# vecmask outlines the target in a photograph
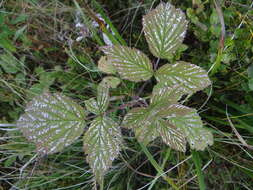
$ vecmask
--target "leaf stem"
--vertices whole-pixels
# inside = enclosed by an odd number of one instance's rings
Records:
[[[160,58],[158,58],[154,66],[154,70],[156,71],[159,63],[160,62]]]
[[[199,186],[200,190],[205,190],[206,188],[204,180],[204,178],[201,168],[201,159],[198,152],[193,150],[192,151],[192,158],[196,168],[198,178],[199,184]]]
[[[175,190],[179,190],[179,189],[175,183],[174,184],[173,180],[166,175],[164,174],[163,170],[155,160],[144,144],[140,143],[139,143],[143,151],[148,158],[148,159],[152,165],[156,170],[160,176],[162,176],[165,181],[172,186]]]

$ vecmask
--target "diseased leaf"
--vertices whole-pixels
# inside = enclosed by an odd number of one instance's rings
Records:
[[[146,123],[151,124],[152,118],[150,117],[151,115],[150,110],[147,109],[149,108],[139,107],[138,108],[134,108],[129,111],[125,116],[123,121],[122,124],[123,127],[131,129],[136,128],[140,126],[142,122],[148,122]],[[155,115],[154,113],[153,116]]]
[[[85,105],[88,111],[90,111],[90,112],[98,115],[105,112],[108,106],[109,102],[109,89],[108,85],[104,83],[100,83],[97,88],[97,99],[93,98],[89,98],[91,99],[85,101]]]
[[[180,88],[182,87],[176,86],[177,85],[171,87],[163,83],[158,83],[158,84],[154,86],[152,93],[150,103],[151,101],[151,105],[160,104],[164,105],[168,105],[173,104],[178,102],[182,96],[184,94],[182,89]]]
[[[150,123],[146,122],[142,122],[144,123],[141,123],[141,125],[139,125],[139,127],[133,129],[135,134],[135,136],[139,142],[143,143],[145,145],[149,144],[151,142],[157,138],[158,136],[159,138],[159,131],[158,131],[154,122]]]
[[[109,76],[104,78],[103,77],[102,83],[110,87],[111,88],[116,88],[121,82],[121,80],[120,79],[116,77]]]
[[[163,142],[172,148],[179,151],[184,152],[186,151],[186,143],[185,136],[181,129],[176,127],[170,123],[171,122],[162,119],[158,119],[156,123],[157,126],[156,127],[159,132]]]
[[[109,103],[109,86],[103,83],[100,83],[97,88],[97,104],[99,108],[100,112],[101,113],[105,112],[108,107]]]
[[[85,104],[86,109],[90,112],[98,115],[99,113],[100,115],[100,108],[98,106],[97,102],[95,98],[89,98],[91,99],[87,100],[84,102]]]
[[[138,141],[143,143],[146,144],[147,144],[155,139],[159,135],[155,127],[154,123],[152,123],[155,119],[155,113],[151,113],[153,112],[147,108],[143,108],[137,107],[139,108],[134,108],[130,110],[124,118],[123,123],[122,121],[122,126],[131,129],[133,129],[135,133],[135,135]]]
[[[24,113],[17,122],[17,126],[22,132],[25,137],[36,144],[36,148],[38,153],[43,155],[50,154],[61,151],[65,147],[69,145],[75,141],[82,133],[85,126],[85,113],[82,107],[69,98],[63,95],[57,94],[44,93],[42,95],[35,97],[32,101],[28,103]]]
[[[187,22],[185,18],[185,14],[179,9],[177,9],[169,3],[160,3],[156,8],[143,17],[143,25],[145,37],[148,43],[150,50],[154,56],[161,58],[167,58],[171,56],[171,54],[175,52],[182,42],[185,36],[187,27]]]
[[[181,130],[177,128],[167,121],[164,120],[158,116],[157,110],[152,108],[134,108],[128,112],[123,121],[122,125],[128,128],[133,129],[135,133],[135,137],[136,137],[138,141],[146,145],[157,138],[161,136],[164,142],[172,148],[184,152],[186,144],[185,137]]]
[[[84,142],[84,150],[87,155],[87,161],[92,169],[93,172],[98,183],[101,183],[106,172],[111,166],[113,161],[119,154],[121,148],[122,140],[120,129],[119,125],[109,118],[107,117],[101,117],[99,116],[93,120],[88,130],[85,134],[83,138]]]
[[[188,94],[191,94],[205,88],[211,84],[211,82],[206,71],[199,67],[195,65],[186,62],[180,61],[172,65],[170,64],[166,64],[159,68],[155,74],[156,78],[159,82],[164,83],[170,86],[174,86],[176,85],[180,86],[183,91]]]
[[[106,56],[102,56],[98,62],[98,69],[103,72],[109,74],[116,74],[116,70],[113,65],[110,59]]]
[[[169,118],[175,116],[179,116],[177,117],[183,116],[190,113],[193,110],[190,108],[188,109],[187,107],[179,104],[171,104],[173,105],[165,106],[161,107],[161,108],[158,114],[160,116],[158,117],[165,118]]]
[[[213,138],[212,133],[207,130],[207,129],[203,128],[203,124],[200,117],[195,109],[192,109],[181,105],[177,108],[181,107],[179,108],[182,109],[182,113],[180,113],[178,108],[177,112],[175,109],[175,105],[173,111],[174,109],[175,112],[167,116],[167,117],[171,123],[172,124],[183,131],[192,149],[200,150],[204,150],[208,145],[212,145],[213,143]],[[187,114],[181,114],[185,112]]]
[[[191,148],[194,149],[204,151],[205,148],[209,145],[209,146],[213,145],[213,135],[209,130],[205,128],[200,128],[202,129],[195,130],[195,132],[192,132],[192,136],[194,133],[194,137],[189,135],[188,140],[189,143]]]
[[[134,82],[145,81],[152,77],[153,75],[153,70],[152,65],[148,57],[143,53],[141,51],[134,48],[128,48],[130,47],[115,45],[117,46],[111,46],[103,47],[102,49],[104,52],[109,58],[112,64],[113,64],[117,71],[123,79],[126,79]]]

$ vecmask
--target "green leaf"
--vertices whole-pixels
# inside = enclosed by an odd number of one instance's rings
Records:
[[[86,109],[90,112],[94,114],[98,115],[100,114],[100,110],[98,106],[97,102],[95,98],[89,98],[91,99],[87,100],[84,102],[85,104]]]
[[[138,126],[140,127],[132,129],[134,130],[135,136],[139,142],[143,143],[145,145],[149,144],[151,142],[157,138],[158,136],[159,138],[159,131],[158,131],[154,122],[150,123],[146,122],[140,123],[143,124]]]
[[[109,101],[109,86],[105,84],[101,83],[100,83],[97,88],[97,102],[99,109],[101,113],[106,111],[107,107],[108,109]]]
[[[253,89],[253,78],[251,78],[248,82],[249,89],[252,91]]]
[[[105,112],[108,107],[109,103],[109,86],[105,83],[100,83],[97,88],[97,99],[93,98],[89,98],[91,99],[85,101],[85,105],[88,111],[97,115],[98,115]]]
[[[171,110],[171,114],[169,114],[165,117],[169,120],[170,123],[174,125],[181,130],[182,130],[186,137],[188,142],[189,142],[191,148],[194,149],[199,150],[203,150],[209,145],[211,146],[213,143],[213,136],[211,132],[204,128],[203,129],[203,124],[199,115],[198,115],[196,110],[185,106],[181,105],[176,106],[174,105]]]
[[[122,126],[131,129],[133,129],[135,133],[135,135],[138,141],[143,143],[146,144],[147,144],[152,141],[159,136],[158,132],[155,128],[155,124],[153,122],[155,119],[155,114],[151,109],[149,110],[148,108],[138,107],[139,108],[134,108],[132,109],[126,114],[122,123]]]
[[[0,47],[14,53],[16,52],[16,48],[12,41],[8,39],[8,35],[6,38],[2,38],[0,35]]]
[[[247,69],[247,73],[249,78],[253,78],[253,64],[251,64]]]
[[[121,82],[121,80],[120,79],[116,77],[109,76],[104,78],[103,77],[102,83],[110,87],[111,88],[117,88],[117,87]]]
[[[173,125],[168,121],[162,119],[158,119],[156,123],[157,126],[156,127],[164,143],[171,147],[172,148],[179,151],[184,152],[186,151],[186,143],[185,136],[181,129],[176,127]]]
[[[180,86],[183,91],[188,94],[191,94],[205,88],[211,84],[211,82],[206,71],[199,67],[195,65],[186,62],[180,61],[172,65],[170,64],[166,64],[159,68],[156,73],[155,75],[157,80],[170,86],[174,86],[176,85]]]
[[[22,132],[25,137],[36,144],[36,148],[38,153],[43,155],[47,154],[51,154],[63,150],[67,146],[74,142],[82,133],[85,126],[85,113],[82,107],[69,98],[63,95],[57,94],[44,93],[42,95],[35,97],[32,101],[28,103],[24,113],[17,122],[17,126]]]
[[[116,70],[113,65],[110,59],[108,59],[110,58],[106,56],[102,56],[98,62],[98,69],[103,72],[109,74],[116,74]]]
[[[28,25],[24,25],[22,28],[18,29],[15,33],[14,39],[12,40],[16,41],[20,36],[22,36],[26,29]]]
[[[143,107],[137,107],[132,109],[126,114],[122,123],[122,125],[123,127],[131,129],[136,128],[142,125],[142,124],[140,123],[145,122],[151,123],[151,119],[149,119],[150,114],[148,109]]]
[[[87,161],[92,169],[93,172],[98,183],[102,183],[104,176],[106,172],[111,166],[113,161],[119,154],[121,148],[122,140],[120,129],[119,125],[109,118],[107,117],[96,117],[92,122],[90,127],[84,136],[83,140],[84,146],[84,150],[87,155]]]
[[[164,105],[168,105],[173,104],[178,102],[184,93],[183,93],[182,89],[178,86],[173,86],[171,87],[167,85],[164,83],[158,83],[158,84],[154,86],[152,93],[150,103],[151,101],[151,105],[162,104],[164,107]]]
[[[181,117],[185,115],[190,113],[191,112],[191,108],[187,109],[187,107],[179,104],[174,104],[167,106],[163,106],[159,111],[158,116],[159,114],[159,117],[165,118],[169,118],[172,116],[170,115],[175,115],[179,117]]]
[[[158,111],[157,110],[150,108],[134,108],[128,112],[124,119],[122,124],[123,126],[134,130],[135,134],[135,136],[139,142],[140,142],[146,145],[150,142],[161,136],[164,142],[172,148],[180,151],[185,152],[186,146],[185,136],[182,131],[178,128],[177,128],[167,121],[164,120],[159,117],[156,111]]]
[[[21,61],[20,62],[16,59],[17,58],[10,53],[10,54],[5,53],[7,54],[2,54],[0,57],[0,65],[4,70],[7,73],[12,73],[12,74],[16,73],[20,71],[22,71],[22,66],[23,68]]]
[[[167,58],[171,56],[171,54],[175,52],[182,42],[185,36],[187,27],[187,20],[185,19],[185,15],[180,9],[176,9],[174,6],[169,3],[160,3],[156,8],[143,17],[143,25],[145,37],[148,43],[149,48],[153,55],[159,58]]]
[[[104,52],[109,58],[112,64],[113,64],[117,71],[123,79],[126,79],[134,82],[145,81],[152,77],[153,75],[153,70],[152,65],[149,59],[145,54],[138,50],[134,48],[130,48],[126,46],[121,46],[117,45],[115,46],[111,46],[103,47],[102,49]]]

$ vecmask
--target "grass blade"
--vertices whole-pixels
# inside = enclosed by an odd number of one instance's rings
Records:
[[[201,159],[198,152],[193,150],[192,151],[192,158],[195,165],[198,178],[199,184],[199,189],[201,190],[205,190],[206,188],[206,186],[204,180],[204,176],[201,169],[202,162],[201,164]]]

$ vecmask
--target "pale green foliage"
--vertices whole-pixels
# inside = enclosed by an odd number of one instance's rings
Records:
[[[184,94],[192,94],[207,87],[211,84],[206,71],[195,65],[181,61],[179,61],[174,64],[166,64],[159,68],[154,74],[159,83],[153,88],[153,90],[150,101],[150,105],[146,108],[134,108],[126,115],[123,121],[123,126],[134,129],[137,139],[146,144],[160,136],[164,142],[174,149],[185,152],[186,148],[186,139],[190,144],[191,148],[198,150],[202,150],[213,143],[213,138],[210,132],[203,128],[203,124],[196,110],[183,106],[178,103]],[[151,52],[158,58],[168,58],[179,46],[182,42],[186,31],[187,25],[184,13],[168,3],[161,3],[158,7],[147,14],[143,19],[144,32]]]
[[[120,129],[118,124],[111,119],[107,117],[103,116],[99,116],[93,120],[88,130],[85,134],[83,138],[84,144],[84,150],[87,155],[87,161],[92,169],[93,172],[98,183],[102,183],[103,177],[105,173],[110,167],[112,165],[112,161],[117,157],[120,151],[121,147],[122,139]]]
[[[0,58],[0,66],[2,67],[5,72],[10,73],[18,73],[16,72],[21,71],[24,63],[21,63],[23,62],[17,60],[14,55],[13,55],[10,53],[1,53]]]
[[[171,86],[169,86],[164,83],[158,83],[158,84],[154,86],[150,101],[152,105],[159,104],[159,103],[167,105],[175,103],[179,101],[183,94],[183,91],[179,85]]]
[[[147,144],[151,141],[158,137],[159,134],[155,127],[154,122],[153,124],[154,117],[156,114],[151,109],[145,108],[141,107],[143,108],[134,108],[128,112],[124,119],[122,123],[122,126],[130,129],[134,129],[136,138],[141,142],[145,144]]]
[[[211,133],[211,132],[204,128],[203,129],[203,124],[200,117],[195,109],[192,109],[185,106],[179,105],[175,105],[171,106],[171,113],[168,113],[167,117],[172,124],[179,128],[183,130],[186,137],[192,149],[200,150],[204,150],[208,145],[212,145],[213,143],[213,137]]]
[[[172,148],[179,151],[185,152],[186,148],[186,144],[185,135],[180,128],[178,128],[167,120],[161,119],[160,119],[156,122],[157,124],[156,128],[157,127],[160,133],[163,142],[170,146]]]
[[[188,141],[192,149],[203,150],[209,145],[213,145],[213,136],[211,132],[204,128],[201,119],[196,110],[179,104],[184,94],[192,94],[205,88],[211,84],[206,71],[195,65],[181,61],[171,64],[166,64],[154,71],[152,63],[146,55],[139,50],[124,46],[116,45],[101,48],[106,55],[100,58],[98,65],[99,70],[108,74],[119,74],[121,78],[136,82],[149,80],[153,75],[157,79],[158,84],[154,86],[150,100],[150,104],[145,107],[136,107],[131,109],[125,116],[121,126],[134,130],[137,140],[146,145],[157,138],[160,137],[164,143],[176,150],[186,152],[186,142]],[[71,143],[81,135],[84,128],[84,124],[85,112],[79,105],[63,95],[46,93],[35,98],[27,105],[25,114],[21,116],[17,123],[26,138],[30,140],[36,144],[38,153],[47,154],[60,151]],[[115,88],[121,83],[121,79],[111,76],[104,78],[97,88],[97,96],[85,101],[86,110],[96,115],[85,134],[83,140],[84,146],[84,150],[87,155],[87,160],[94,174],[97,181],[102,185],[104,175],[111,166],[113,161],[119,154],[122,144],[122,138],[119,124],[107,116],[106,111],[109,105],[109,88]],[[184,13],[168,3],[161,3],[158,7],[147,14],[143,19],[144,32],[151,52],[155,56],[159,58],[168,58],[174,53],[181,44],[186,32],[187,24]]]
[[[102,56],[98,62],[98,69],[102,72],[109,74],[116,74],[116,70],[112,64],[110,60],[107,56]]]
[[[153,76],[153,70],[152,65],[148,57],[143,53],[139,50],[132,48],[124,46],[114,45],[116,46],[109,46],[102,48],[105,54],[109,57],[110,61],[116,69],[120,76],[124,79],[126,79],[135,82],[143,81],[147,80]]]
[[[87,110],[97,115],[99,115],[92,122],[89,129],[85,134],[83,140],[84,146],[84,150],[87,155],[87,161],[92,169],[94,175],[98,183],[102,184],[104,174],[107,170],[112,164],[113,160],[117,157],[119,153],[121,148],[122,140],[121,133],[119,125],[110,118],[104,115],[109,103],[109,87],[107,82],[103,81],[97,86],[97,100],[94,98],[88,99],[85,103]]]
[[[116,88],[121,82],[121,80],[120,79],[116,77],[108,76],[109,77],[104,77],[102,81],[103,84],[109,86],[111,88]]]
[[[87,109],[87,110],[93,113],[98,115],[102,113],[104,113],[108,106],[109,102],[109,87],[107,85],[103,85],[102,83],[98,85],[97,92],[97,100],[94,98],[90,98],[90,99],[85,101],[85,105]]]
[[[140,142],[147,144],[152,141],[159,136],[161,136],[163,141],[167,144],[172,148],[184,152],[186,149],[186,140],[188,141],[192,149],[200,150],[204,150],[208,145],[213,145],[213,138],[211,133],[207,129],[203,128],[203,124],[200,117],[195,110],[182,105],[175,104],[168,106],[159,106],[162,104],[158,104],[158,108],[155,106],[150,106],[147,108],[135,108],[129,111],[125,117],[123,121],[123,126],[125,127],[134,129],[136,137]]]
[[[192,94],[192,93],[196,92],[205,88],[211,84],[211,82],[206,71],[199,67],[195,65],[186,62],[180,61],[174,64],[166,64],[159,68],[155,74],[157,80],[170,86],[174,86],[176,85],[180,86],[182,90],[186,93]]]
[[[101,113],[105,112],[108,107],[109,103],[109,88],[108,86],[101,83],[101,84],[98,85],[97,90],[97,102],[100,112]]]
[[[71,99],[63,95],[57,94],[44,93],[42,95],[35,97],[32,101],[28,103],[25,110],[25,114],[22,115],[17,122],[17,125],[20,129],[25,137],[36,144],[37,152],[42,155],[49,154],[61,151],[65,147],[69,145],[77,139],[82,133],[85,126],[85,113],[83,109]]]
[[[100,114],[100,108],[98,106],[97,102],[95,98],[90,98],[90,99],[85,101],[85,106],[88,111],[94,114]]]
[[[139,142],[146,144],[154,140],[158,137],[161,136],[164,143],[168,144],[172,148],[184,152],[186,149],[186,144],[185,135],[181,129],[175,126],[167,120],[163,118],[164,114],[159,113],[164,110],[164,106],[166,108],[167,103],[163,104],[164,100],[160,98],[160,102],[157,98],[156,100],[156,104],[150,106],[146,108],[134,108],[128,112],[124,119],[122,124],[124,127],[131,128],[135,131],[135,135]],[[173,97],[173,92],[175,93],[174,97],[176,97],[175,91],[171,91],[169,96]]]
[[[187,22],[184,13],[179,9],[175,9],[175,7],[168,3],[160,3],[156,8],[143,17],[143,23],[144,33],[149,46],[149,48],[153,55],[160,58],[166,58],[170,57],[172,53],[174,53],[179,46],[182,42],[184,38],[186,32],[187,26]]]

